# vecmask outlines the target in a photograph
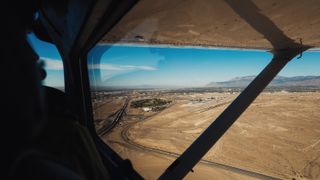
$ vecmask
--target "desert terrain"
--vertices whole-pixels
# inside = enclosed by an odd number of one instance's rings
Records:
[[[320,179],[320,110],[320,92],[310,92],[266,91],[259,96],[215,145],[186,177],[186,179]],[[130,159],[135,169],[146,179],[157,179],[164,171],[200,134],[230,103],[238,94],[238,92],[179,91],[159,90],[150,90],[146,91],[130,90],[112,95],[104,102],[96,103],[95,112],[97,132],[101,126],[101,122],[110,120],[109,117],[128,102],[124,112],[120,117],[120,120],[114,128],[100,137],[124,159]]]

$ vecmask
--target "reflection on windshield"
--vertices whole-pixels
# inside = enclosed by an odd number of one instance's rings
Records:
[[[93,61],[89,62],[89,69],[96,73],[91,75],[100,80],[98,86],[109,87],[120,87],[124,88],[137,87],[143,88],[144,87],[178,88],[189,87],[204,87],[213,82],[226,81],[239,76],[255,75],[261,70],[270,59],[271,55],[265,52],[259,51],[251,51],[247,52],[236,50],[217,50],[201,48],[181,48],[159,47],[138,46],[138,47],[122,45],[117,45],[113,46],[109,46],[108,50],[102,55],[99,61]]]

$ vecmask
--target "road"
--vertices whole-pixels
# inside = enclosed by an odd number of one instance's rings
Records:
[[[151,147],[148,147],[141,144],[139,144],[130,139],[128,135],[128,132],[132,126],[133,126],[137,123],[141,122],[141,120],[135,122],[129,123],[123,126],[123,128],[121,131],[121,137],[124,142],[125,143],[115,142],[112,143],[118,143],[129,148],[132,148],[141,150],[145,152],[157,153],[158,154],[170,157],[176,158],[180,156],[180,154],[164,150]],[[260,173],[251,171],[236,167],[219,163],[207,160],[202,159],[199,163],[212,167],[221,169],[244,175],[255,178],[262,179],[270,179],[275,180],[281,178],[274,177]],[[214,106],[219,108],[219,105]],[[222,103],[220,104],[224,104],[226,103]],[[147,119],[150,120],[150,118]]]
[[[97,129],[97,134],[100,136],[102,136],[109,132],[112,128],[113,129],[116,125],[121,119],[128,105],[129,99],[126,99],[125,103],[124,104],[121,109],[120,109],[113,115],[113,119],[112,122],[106,125],[105,125],[98,130]],[[108,118],[104,120],[107,121],[109,120],[109,116]]]

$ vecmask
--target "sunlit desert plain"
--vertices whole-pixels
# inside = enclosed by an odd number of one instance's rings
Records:
[[[320,92],[310,92],[266,91],[261,94],[212,148],[186,177],[186,179],[320,179]],[[102,121],[112,121],[122,113],[114,128],[106,132],[100,134],[103,140],[124,159],[130,159],[135,169],[146,179],[157,179],[165,170],[215,119],[232,101],[240,93],[235,91],[222,92],[149,90],[151,91],[127,91],[119,94],[111,95],[104,104],[103,100],[95,109],[98,133],[103,125]],[[123,113],[116,109],[124,109]]]

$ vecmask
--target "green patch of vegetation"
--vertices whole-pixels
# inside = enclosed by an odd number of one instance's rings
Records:
[[[152,99],[146,99],[138,100],[131,102],[131,107],[136,108],[149,108],[153,111],[160,111],[164,109],[167,104],[171,103],[171,101],[167,100],[160,99],[156,98]]]

